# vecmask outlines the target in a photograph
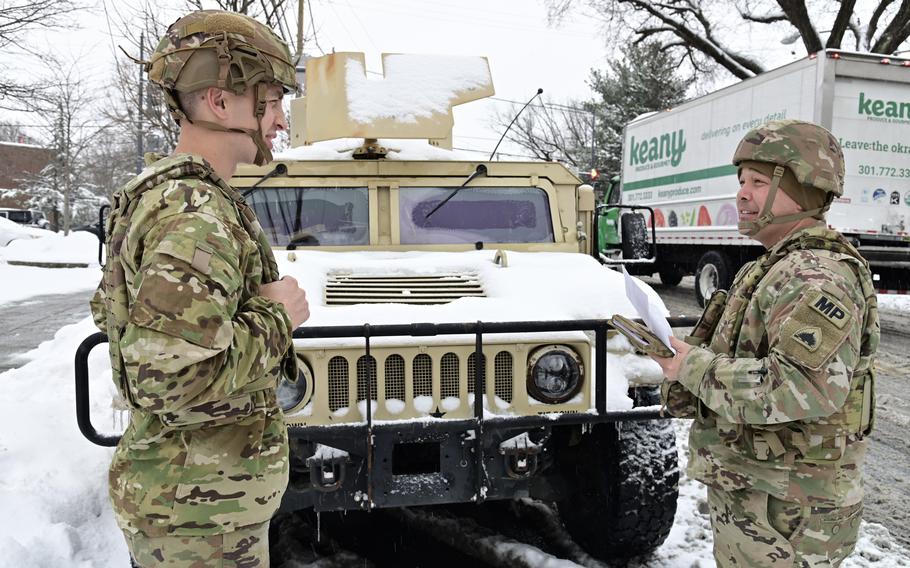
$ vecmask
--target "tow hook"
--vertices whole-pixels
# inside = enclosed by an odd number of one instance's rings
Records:
[[[339,489],[343,484],[345,473],[345,465],[350,461],[348,452],[320,444],[315,454],[307,459],[306,463],[310,471],[310,479],[314,488],[320,491],[329,492]]]
[[[508,476],[514,479],[521,479],[531,477],[538,469],[538,456],[541,450],[542,444],[531,441],[526,432],[519,435],[502,442],[500,446],[500,453],[504,458],[505,469]]]

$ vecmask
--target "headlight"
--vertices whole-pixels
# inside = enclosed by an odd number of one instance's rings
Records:
[[[279,405],[283,411],[288,412],[307,403],[312,395],[314,384],[313,375],[309,366],[303,358],[298,356],[298,375],[295,380],[290,380],[283,376],[280,380],[276,390],[276,394]]]
[[[528,361],[528,367],[527,390],[530,395],[541,402],[556,404],[565,402],[577,394],[582,385],[583,365],[580,358],[575,351],[565,346],[552,345],[539,348],[532,353]]]

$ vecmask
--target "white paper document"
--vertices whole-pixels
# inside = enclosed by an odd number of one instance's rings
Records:
[[[648,295],[627,272],[624,266],[622,270],[624,277],[626,295],[630,302],[646,325],[672,352],[677,353],[670,345],[671,327],[664,316],[661,307],[653,302]]]

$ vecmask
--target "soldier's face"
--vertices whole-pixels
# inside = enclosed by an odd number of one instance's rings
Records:
[[[266,97],[266,107],[265,112],[261,120],[261,128],[266,144],[270,150],[273,149],[273,142],[279,130],[287,130],[288,124],[284,112],[282,102],[284,94],[280,85],[270,85]]]
[[[755,222],[759,217],[765,206],[771,187],[771,178],[751,168],[742,168],[739,176],[740,188],[737,194],[737,209],[740,222]],[[794,221],[789,223],[771,224],[764,227],[753,237],[764,245],[769,246],[777,242],[790,232],[799,221]],[[783,191],[779,189],[774,196],[771,211],[775,217],[779,217],[802,211],[801,207]]]

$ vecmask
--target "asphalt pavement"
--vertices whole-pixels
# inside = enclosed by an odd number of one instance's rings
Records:
[[[0,342],[0,373],[20,366],[26,362],[18,356],[33,349],[44,341],[52,339],[56,331],[65,326],[79,321],[89,314],[89,299],[94,291],[82,291],[77,293],[35,296],[26,300],[0,304],[0,328],[2,335]]]

